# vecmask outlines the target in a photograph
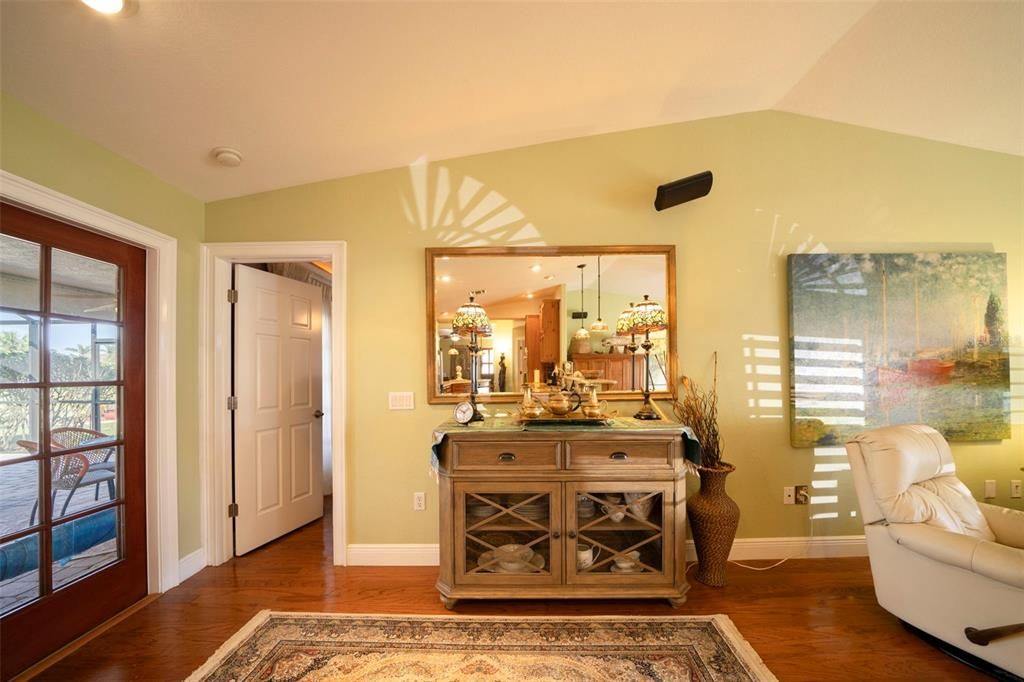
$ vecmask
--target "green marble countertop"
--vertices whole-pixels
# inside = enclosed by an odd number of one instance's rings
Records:
[[[678,423],[665,420],[638,420],[631,417],[612,417],[609,424],[533,424],[521,422],[516,416],[500,417],[488,417],[483,421],[462,425],[450,419],[437,426],[434,432],[484,432],[543,431],[675,431],[689,432],[689,428]],[[692,432],[686,435],[692,438]]]
[[[598,432],[677,432],[683,437],[684,455],[687,461],[700,465],[700,446],[692,430],[688,426],[665,420],[638,420],[631,417],[613,417],[607,425],[584,424],[535,424],[523,423],[515,416],[487,416],[484,421],[464,425],[456,422],[451,418],[434,428],[431,449],[431,469],[437,470],[440,445],[449,433],[468,433],[552,432],[567,431]]]

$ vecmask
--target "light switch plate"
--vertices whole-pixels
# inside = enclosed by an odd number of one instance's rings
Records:
[[[996,498],[996,481],[990,479],[985,481],[985,486],[984,497],[987,499]]]
[[[389,392],[388,397],[388,410],[414,410],[414,392]]]
[[[1011,490],[1010,497],[1016,499],[1022,498],[1022,481],[1019,479],[1015,479],[1011,481]]]

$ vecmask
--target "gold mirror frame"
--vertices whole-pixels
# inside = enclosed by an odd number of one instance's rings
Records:
[[[653,399],[667,399],[676,397],[676,379],[678,375],[675,245],[616,245],[612,246],[551,246],[529,247],[442,247],[425,249],[426,324],[427,352],[427,399],[429,404],[453,404],[466,400],[468,393],[446,394],[438,392],[437,351],[437,311],[435,307],[436,285],[435,260],[442,257],[513,256],[526,258],[533,257],[620,255],[663,255],[666,261],[666,294],[664,307],[668,314],[668,390],[653,391],[651,395]],[[514,403],[520,400],[521,394],[518,390],[501,393],[480,393],[476,399],[482,403]],[[605,392],[600,395],[602,399],[618,401],[642,399],[642,390]],[[619,314],[615,311],[609,313],[607,320],[612,329]],[[638,300],[643,292],[636,292]]]

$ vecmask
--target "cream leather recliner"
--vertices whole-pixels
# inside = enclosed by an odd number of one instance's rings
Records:
[[[877,600],[882,607],[906,623],[954,647],[1013,674],[1024,677],[1024,512],[975,502],[968,488],[958,479],[949,445],[938,431],[918,424],[879,428],[856,436],[846,446],[863,520]],[[966,636],[968,628],[973,641],[993,640],[986,645],[977,644]]]

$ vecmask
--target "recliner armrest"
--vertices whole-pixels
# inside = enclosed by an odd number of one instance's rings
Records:
[[[954,533],[923,524],[889,524],[888,529],[890,537],[900,545],[936,561],[961,568],[987,577],[991,579],[1024,590],[1024,549],[985,540],[971,536]]]
[[[901,545],[917,553],[943,563],[959,567],[968,570],[972,570],[973,557],[978,545],[985,541],[976,537],[951,532],[932,526],[920,523],[894,524],[888,524],[888,531],[891,538]]]
[[[978,502],[979,506],[999,544],[1017,548],[1024,549],[1024,512],[1004,507]]]

